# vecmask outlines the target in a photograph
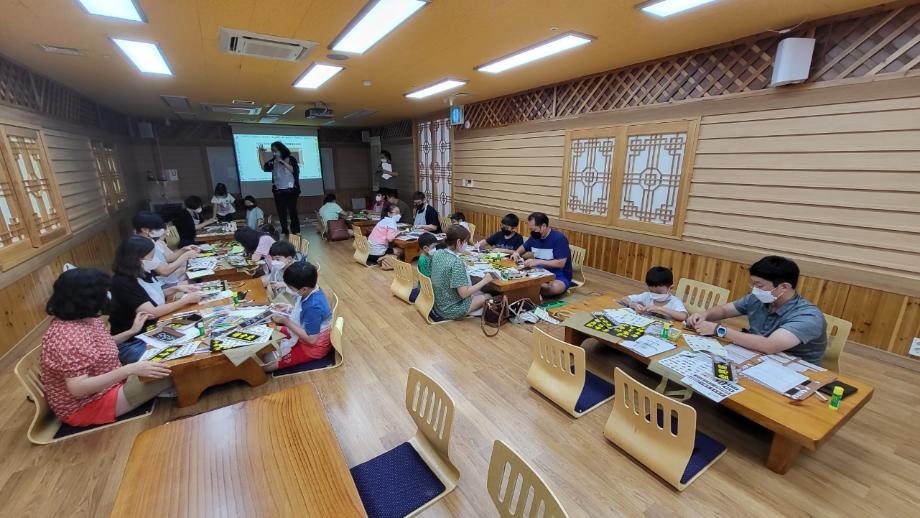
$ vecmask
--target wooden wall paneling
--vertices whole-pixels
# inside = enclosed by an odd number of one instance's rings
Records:
[[[888,350],[893,353],[901,355],[907,355],[914,338],[920,337],[920,298],[912,297],[907,297],[903,307],[899,325],[894,331],[888,346]]]

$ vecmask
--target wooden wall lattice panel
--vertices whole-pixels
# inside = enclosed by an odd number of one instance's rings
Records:
[[[130,119],[124,115],[103,106],[60,83],[51,80],[0,56],[0,103],[6,104],[79,124],[96,127],[115,133],[124,135],[129,133]]]
[[[920,335],[920,298],[913,297],[812,277],[802,276],[798,288],[803,296],[817,305],[826,313],[843,318],[853,323],[850,340],[879,349],[906,356],[913,337]],[[557,228],[569,238],[570,244],[585,248],[587,252],[585,262],[586,266],[642,282],[649,267],[662,265],[673,269],[675,280],[686,277],[730,289],[732,300],[739,298],[750,291],[748,265],[698,254],[637,243],[594,234]],[[470,206],[460,206],[469,222],[486,235],[499,228],[501,215],[476,211]],[[522,221],[518,231],[527,234],[526,221]]]
[[[627,67],[562,83],[468,105],[464,112],[472,128],[496,127],[531,121],[548,120],[596,112],[761,90],[769,87],[776,48],[781,38],[789,36],[809,36],[817,39],[811,82],[830,81],[888,74],[900,74],[920,69],[920,5],[915,4],[880,11],[876,10],[849,18],[822,20],[803,25],[788,35],[765,33],[742,41]]]

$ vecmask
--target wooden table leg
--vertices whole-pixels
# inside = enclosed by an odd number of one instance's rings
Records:
[[[402,250],[404,254],[403,261],[410,264],[418,257],[418,250],[414,247],[408,247]]]
[[[177,394],[177,407],[185,407],[195,404],[204,390],[210,387],[237,380],[245,381],[251,386],[257,386],[266,382],[268,378],[261,366],[252,359],[247,360],[238,366],[234,366],[228,359],[224,358],[219,364],[183,370],[178,372],[174,371],[172,376]]]
[[[580,346],[586,339],[590,338],[590,336],[586,334],[572,328],[568,327],[564,327],[564,341],[570,344],[576,345]]]
[[[542,301],[540,285],[535,285],[506,292],[505,294],[508,298],[508,302],[512,303],[525,298],[530,299],[535,304],[540,304]]]
[[[774,435],[766,465],[773,472],[783,475],[792,467],[802,447],[802,446],[775,432]]]

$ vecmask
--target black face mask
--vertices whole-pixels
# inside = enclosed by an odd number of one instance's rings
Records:
[[[541,232],[537,231],[532,231],[530,235],[532,239],[542,239],[542,235]]]
[[[502,231],[504,236],[507,237],[511,237],[513,236],[515,232],[512,230],[508,230],[506,229]]]

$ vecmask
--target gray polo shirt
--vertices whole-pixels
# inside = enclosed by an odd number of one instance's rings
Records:
[[[823,314],[819,308],[796,293],[794,297],[782,305],[774,313],[770,308],[771,304],[764,304],[751,294],[749,294],[733,303],[737,310],[748,317],[751,333],[766,337],[778,329],[785,329],[799,339],[799,344],[785,351],[790,354],[820,366],[827,345],[826,322]]]

